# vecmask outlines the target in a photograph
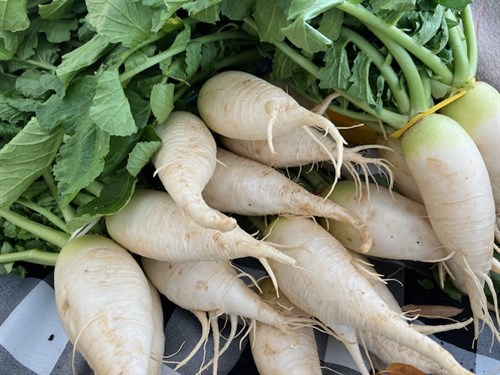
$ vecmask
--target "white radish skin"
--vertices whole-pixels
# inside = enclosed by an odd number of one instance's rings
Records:
[[[201,227],[185,214],[167,193],[159,191],[147,190],[141,190],[135,192],[127,206],[118,213],[106,218],[106,227],[110,236],[117,242],[125,246],[132,252],[145,257],[172,262],[219,259],[232,259],[250,256],[257,258],[262,261],[269,257],[290,264],[294,263],[293,259],[271,246],[254,238],[239,227],[227,232],[222,232]]]
[[[359,251],[364,252],[369,250],[372,242],[371,233],[367,230],[366,225],[359,217],[341,206],[311,193],[273,168],[255,161],[239,156],[231,152],[218,148],[217,159],[221,162],[216,167],[213,177],[207,184],[203,192],[204,199],[212,206],[223,212],[229,212],[249,216],[280,215],[293,215],[326,217],[340,221],[354,227],[360,237]]]
[[[441,109],[441,113],[453,119],[462,126],[471,137],[481,153],[489,175],[496,206],[496,212],[500,214],[500,101],[500,95],[497,89],[483,81],[476,81],[471,89],[462,97],[447,105]]]
[[[155,128],[162,141],[162,145],[152,158],[157,174],[166,190],[175,202],[201,226],[222,231],[227,231],[235,228],[237,224],[235,220],[208,206],[203,199],[201,193],[204,187],[213,174],[216,164],[216,143],[209,129],[199,117],[189,112],[181,111],[174,111],[169,116],[166,121]]]
[[[339,178],[342,162],[344,145],[345,141],[335,126],[326,118],[303,107],[291,96],[282,89],[256,76],[240,71],[227,71],[215,75],[205,82],[200,90],[197,105],[201,117],[210,129],[219,134],[230,138],[260,141],[267,140],[269,148],[274,153],[273,139],[297,127],[312,127],[321,129],[330,134],[337,144],[337,159],[332,161],[338,165],[337,172]]]
[[[479,333],[479,319],[491,328],[496,338],[500,341],[500,334],[489,314],[483,289],[485,282],[491,287],[493,286],[488,274],[491,269],[494,247],[494,233],[496,224],[494,199],[488,173],[480,153],[473,140],[457,122],[450,118],[441,114],[433,114],[426,117],[407,130],[403,136],[401,145],[406,161],[419,189],[434,232],[449,254],[454,256],[447,263],[454,263],[461,274],[463,285],[456,285],[467,292],[473,313],[476,340]],[[498,306],[495,302],[495,310],[498,318]]]
[[[424,206],[386,188],[372,184],[368,186],[362,186],[360,192],[353,181],[340,181],[336,186],[329,199],[351,211],[361,218],[366,224],[373,238],[373,243],[367,255],[388,259],[436,262],[445,258],[449,255],[436,236],[430,223]],[[356,251],[360,245],[360,240],[351,226],[328,220],[327,230],[346,247]]]
[[[368,333],[360,331],[361,340],[362,344],[382,362],[379,368],[384,368],[393,363],[404,363],[417,368],[427,374],[433,374],[442,373],[442,369],[434,362],[420,353],[408,348],[393,340],[387,339],[386,337],[372,333]],[[361,267],[366,268],[363,274],[368,275],[367,279],[377,293],[383,300],[391,310],[402,316],[403,310],[385,282],[376,276],[374,267],[370,264],[365,256],[358,254],[353,254],[359,261],[357,264],[358,269]],[[451,330],[465,327],[471,320],[465,322],[442,325],[424,326],[426,325],[414,325],[410,325],[424,334],[429,334]]]
[[[375,291],[368,280],[353,266],[353,256],[330,233],[310,219],[294,217],[296,218],[281,218],[272,225],[268,240],[288,247],[287,253],[296,258],[296,267],[284,267],[276,262],[271,262],[282,292],[298,307],[328,326],[332,323],[349,325],[356,330],[380,335],[418,352],[432,360],[451,374],[471,374],[458,363],[449,352],[432,340],[408,325],[397,312],[393,311]]]
[[[203,261],[171,263],[142,257],[142,262],[145,272],[160,292],[177,305],[194,313],[202,325],[203,331],[201,339],[188,356],[177,365],[176,369],[184,365],[196,352],[207,339],[209,331],[205,313],[208,313],[214,337],[214,357],[204,368],[213,361],[213,374],[217,373],[218,358],[224,351],[234,337],[238,317],[248,319],[253,322],[259,321],[272,326],[280,330],[287,331],[293,327],[295,319],[286,317],[265,302],[243,282],[229,261]],[[218,350],[218,339],[219,331],[216,317],[222,314],[226,314],[230,317],[231,325],[231,332],[227,344],[222,350]],[[305,319],[300,319],[301,324]]]
[[[161,302],[159,291],[154,286],[148,278],[148,283],[150,290],[152,302],[153,326],[153,339],[149,369],[151,374],[160,374],[163,362],[163,358],[165,347],[164,320],[163,308]]]
[[[63,326],[70,340],[96,374],[110,375],[115,374],[145,375],[154,374],[153,368],[159,369],[154,363],[151,369],[153,340],[156,348],[159,342],[154,333],[156,327],[153,317],[154,306],[151,291],[143,271],[129,252],[108,238],[97,236],[83,236],[72,240],[62,248],[55,267],[54,282],[57,309]]]
[[[228,150],[240,156],[245,157],[276,168],[295,167],[322,162],[327,162],[331,160],[331,155],[336,149],[336,144],[331,137],[328,137],[318,130],[314,129],[310,129],[311,137],[301,127],[293,129],[279,137],[275,137],[273,142],[275,153],[271,152],[266,141],[254,141],[242,140],[219,136],[220,143]],[[350,174],[354,179],[360,180],[356,168],[361,168],[368,174],[368,164],[373,164],[391,176],[393,175],[387,164],[383,159],[377,158],[368,158],[360,154],[364,151],[384,148],[376,145],[368,145],[352,148],[344,148],[343,155],[343,166]]]
[[[284,317],[269,305],[263,302],[261,298],[245,284],[229,261],[207,261],[179,262],[173,263],[146,258],[142,258],[142,263],[145,273],[160,292],[177,305],[189,311],[211,311],[228,314],[234,314],[247,319],[257,320],[284,330],[289,329],[289,323]]]
[[[400,194],[416,202],[423,204],[423,203],[420,193],[413,177],[407,166],[401,147],[401,142],[399,139],[387,138],[383,136],[379,136],[377,143],[388,148],[381,147],[378,151],[381,157],[390,163],[394,177],[394,186]]]
[[[316,341],[312,327],[304,327],[298,328],[292,332],[286,333],[279,329],[264,323],[256,322],[254,332],[249,336],[250,340],[252,355],[256,366],[260,374],[277,374],[300,375],[304,374],[313,375],[320,375],[322,374]],[[275,290],[267,278],[259,284],[263,292],[261,296],[263,300],[269,303],[284,315],[289,316],[308,319],[307,315],[295,306],[283,295],[277,298]]]

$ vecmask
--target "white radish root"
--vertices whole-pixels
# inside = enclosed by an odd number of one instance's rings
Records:
[[[448,267],[456,269],[452,276],[455,284],[460,290],[465,290],[469,297],[474,319],[475,339],[477,339],[480,331],[479,321],[483,322],[491,329],[495,340],[500,341],[498,302],[489,273],[491,269],[494,249],[494,236],[496,223],[494,198],[487,169],[479,151],[473,140],[457,122],[450,118],[441,114],[432,114],[422,119],[404,133],[401,143],[404,157],[420,191],[430,222],[437,237],[449,254],[454,255],[447,261]],[[496,323],[492,318],[488,310],[487,300],[483,288],[486,283],[495,299],[493,307]]]
[[[273,257],[280,262],[294,264],[293,259],[271,246],[256,239],[239,227],[227,232],[222,232],[201,227],[183,212],[167,193],[159,191],[147,190],[138,190],[134,194],[127,206],[119,212],[106,218],[106,227],[111,238],[136,254],[153,259],[176,262],[185,261],[223,259],[234,259],[248,256],[258,258],[266,268],[268,258]]]
[[[388,259],[407,260],[434,262],[442,261],[448,257],[448,253],[436,236],[430,223],[424,206],[386,188],[372,184],[367,187],[363,186],[360,192],[354,182],[345,180],[339,182],[329,199],[351,211],[361,218],[366,224],[373,238],[373,243],[367,255]],[[328,220],[328,225],[325,225],[331,234],[346,247],[355,251],[359,249],[360,241],[352,227],[344,224]]]
[[[216,317],[225,313],[231,317],[232,333],[225,346],[226,348],[235,336],[235,328],[238,317],[252,321],[259,321],[270,325],[284,331],[290,331],[296,324],[311,320],[287,318],[264,301],[242,281],[229,261],[202,261],[173,263],[146,258],[142,257],[142,262],[145,272],[159,291],[178,306],[195,313],[204,328],[199,342],[187,358],[177,365],[177,369],[185,364],[195,353],[208,338],[209,330],[205,314],[208,313],[212,328],[217,330]],[[213,365],[214,371],[216,371],[218,358],[224,350],[217,352],[219,331],[212,332],[215,338]]]
[[[220,162],[216,169],[212,178],[207,184],[203,192],[204,199],[213,207],[225,212],[251,216],[278,215],[293,215],[327,217],[333,220],[340,221],[353,227],[360,239],[358,250],[366,253],[372,245],[371,233],[367,229],[366,223],[350,211],[335,203],[324,199],[311,193],[273,168],[255,161],[239,156],[231,152],[218,148],[217,157]]]
[[[257,368],[260,374],[297,374],[320,375],[322,374],[316,341],[312,327],[304,327],[298,328],[292,332],[287,333],[275,327],[256,321],[254,330],[250,336],[250,340],[252,355]],[[286,297],[282,295],[278,298],[274,289],[268,279],[265,279],[259,283],[262,290],[261,297],[284,315],[287,316],[308,319],[308,315],[293,305]]]
[[[219,134],[231,138],[247,140],[267,140],[270,151],[275,153],[273,141],[274,137],[282,135],[297,127],[318,128],[329,134],[337,142],[336,157],[331,157],[332,162],[336,167],[336,177],[340,178],[340,168],[343,162],[343,152],[345,140],[334,125],[327,119],[303,107],[291,96],[282,89],[270,83],[263,79],[242,71],[226,71],[217,74],[207,80],[200,90],[197,104],[200,115],[210,129]]]
[[[74,346],[83,356],[96,374],[159,374],[157,361],[162,339],[163,329],[158,335],[156,318],[163,312],[154,310],[162,306],[151,299],[154,295],[142,270],[129,252],[108,238],[97,236],[83,236],[72,240],[62,248],[55,267],[54,280],[56,303],[63,327]]]
[[[209,129],[199,117],[189,112],[181,111],[173,111],[164,123],[156,126],[156,130],[162,141],[162,145],[151,159],[156,169],[157,174],[166,190],[172,198],[195,222],[204,227],[223,231],[227,231],[235,228],[237,224],[235,220],[208,206],[203,199],[201,193],[206,184],[212,176],[216,165],[216,143]]]
[[[472,374],[458,363],[449,352],[434,341],[408,325],[401,315],[391,309],[375,291],[368,280],[353,266],[353,256],[331,234],[310,219],[297,217],[293,218],[280,218],[272,225],[267,240],[287,246],[287,253],[296,259],[296,267],[286,267],[271,261],[282,292],[298,307],[328,326],[342,324],[359,331],[383,336],[413,350],[430,359],[450,374]]]

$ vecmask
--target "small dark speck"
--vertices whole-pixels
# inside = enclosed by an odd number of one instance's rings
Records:
[[[48,341],[52,341],[54,338],[54,334],[51,334],[48,339]]]

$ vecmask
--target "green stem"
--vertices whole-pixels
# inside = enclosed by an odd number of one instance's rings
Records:
[[[370,28],[381,33],[413,54],[420,60],[438,76],[440,80],[447,84],[452,84],[453,80],[453,74],[442,60],[431,51],[417,43],[412,37],[406,34],[401,30],[394,26],[388,25],[375,15],[370,12],[363,7],[352,3],[348,1],[344,1],[336,5],[337,8],[353,16]]]
[[[68,234],[33,221],[10,210],[6,209],[0,208],[0,216],[16,226],[29,232],[56,246],[62,247],[69,242],[70,235]]]
[[[32,263],[37,264],[49,266],[55,266],[58,255],[58,253],[49,252],[36,249],[27,250],[13,253],[0,254],[0,264],[10,263],[18,261],[23,261]]]
[[[100,196],[101,191],[104,189],[105,185],[102,183],[96,180],[93,180],[89,185],[85,187],[85,190],[97,197]]]
[[[30,59],[24,59],[12,58],[11,61],[19,62],[27,64],[44,69],[45,70],[51,71],[55,71],[57,67],[51,64],[44,62],[34,60]]]
[[[58,202],[59,202],[59,198],[55,181],[50,171],[50,168],[43,173],[44,182],[45,181],[52,195],[56,200]],[[59,204],[59,207],[63,216],[65,221],[68,222],[72,220],[75,216],[75,212],[72,207],[68,205],[62,208]]]
[[[405,77],[409,92],[411,107],[409,115],[412,117],[418,113],[428,109],[428,99],[425,95],[425,92],[419,71],[414,62],[411,56],[406,49],[386,35],[375,29],[370,29],[374,34],[387,48],[397,62],[402,72]]]
[[[120,75],[120,81],[123,83],[145,70],[149,69],[151,67],[156,65],[165,60],[185,51],[188,45],[192,43],[198,43],[203,44],[230,39],[255,39],[242,31],[224,31],[226,32],[215,33],[207,35],[194,39],[189,42],[166,50],[148,59],[142,64],[135,67],[125,72]]]
[[[466,41],[461,29],[455,16],[451,10],[447,10],[446,15],[450,20],[457,23],[457,25],[449,29],[449,41],[451,48],[453,57],[454,75],[454,84],[462,84],[469,80],[469,71],[470,71],[468,58],[467,51],[467,46]]]
[[[19,198],[16,202],[38,213],[43,216],[53,224],[68,234],[67,226],[66,228],[66,223],[48,209],[40,206],[29,200],[21,198]]]
[[[81,206],[88,203],[89,202],[96,198],[94,195],[85,193],[84,192],[79,192],[73,199],[73,201],[77,206]]]
[[[467,50],[469,63],[469,79],[474,78],[477,72],[478,54],[477,37],[474,23],[473,16],[470,4],[462,11],[461,16],[463,28],[467,46]]]
[[[354,98],[339,90],[339,93],[348,100],[361,109],[387,124],[392,128],[399,129],[408,121],[408,116],[383,109],[379,112],[370,107],[367,103],[361,100]],[[318,78],[319,74],[319,67],[306,58],[284,42],[277,42],[273,45],[298,65],[315,77]],[[256,31],[257,29],[255,22],[249,18],[245,18],[243,21],[250,27]]]
[[[311,169],[308,172],[303,174],[302,177],[305,181],[307,181],[313,190],[312,190],[314,194],[320,194],[326,190],[331,188],[331,183],[330,183],[323,178],[320,173],[316,170]]]
[[[398,107],[399,113],[405,114],[410,112],[410,104],[409,97],[400,84],[398,75],[390,65],[386,63],[386,57],[381,53],[368,41],[361,35],[346,27],[341,27],[341,34],[356,45],[360,49],[371,58],[375,66],[377,67],[387,83],[393,95]]]

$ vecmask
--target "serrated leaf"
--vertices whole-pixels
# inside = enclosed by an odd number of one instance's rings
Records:
[[[219,3],[223,0],[199,0],[197,1],[186,2],[183,6],[183,9],[187,10],[190,17],[201,22],[213,24],[217,22],[220,18],[220,7]]]
[[[330,8],[332,8],[337,4],[344,2],[346,0],[339,0],[335,1],[329,0],[291,0],[290,5],[288,9],[288,18],[293,19],[302,18],[306,20],[310,20]]]
[[[27,13],[27,0],[0,0],[0,30],[15,32],[25,30],[29,27],[30,23]]]
[[[8,31],[0,30],[0,60],[10,60],[16,53],[18,48],[22,42],[24,38],[26,33],[24,31],[16,32],[12,32]]]
[[[20,132],[6,145],[0,151],[0,207],[8,207],[41,175],[52,162],[62,141],[63,134],[62,130],[51,133],[44,130],[39,124],[36,118],[32,118]]]
[[[109,134],[95,126],[90,118],[81,119],[74,134],[67,139],[60,148],[53,171],[58,187],[58,191],[61,205],[65,206],[77,195],[79,191],[96,179],[102,171],[104,166],[104,159],[109,150]]]
[[[77,79],[67,88],[65,96],[57,95],[53,95],[42,104],[36,108],[36,114],[39,122],[42,127],[48,129],[53,129],[62,126],[68,131],[83,118],[87,117],[97,88],[97,79],[93,76],[84,76]]]
[[[117,0],[86,0],[88,12],[87,19],[97,31],[101,35],[109,37],[110,41],[114,43],[121,43],[127,47],[134,47],[149,37],[151,30],[151,20],[153,13],[149,7],[143,5],[141,1]]]
[[[48,4],[43,4],[39,5],[39,13],[42,18],[50,20],[54,20],[59,19],[65,15],[71,8],[73,4],[74,0],[54,0]]]
[[[284,39],[284,35],[281,29],[285,28],[289,23],[287,20],[287,15],[286,10],[289,3],[285,0],[279,0],[271,2],[267,0],[256,0],[256,5],[254,13],[254,17],[255,21],[261,41],[273,43],[281,41]]]
[[[346,39],[342,37],[326,50],[324,58],[324,66],[320,68],[318,75],[320,88],[331,89],[347,89],[351,73],[349,65],[349,58],[346,51],[346,46],[348,42]]]
[[[27,70],[18,77],[16,81],[16,88],[23,96],[33,98],[42,98],[48,91],[52,90],[56,92],[62,92],[62,83],[55,75],[42,72],[38,70],[31,69]]]
[[[81,206],[77,210],[77,216],[68,223],[68,229],[72,231],[80,228],[98,218],[116,213],[126,206],[135,190],[135,186],[137,182],[136,178],[127,173],[117,173],[110,178],[101,192],[100,196]]]
[[[370,86],[370,67],[372,60],[368,55],[360,51],[356,56],[353,62],[352,74],[350,78],[351,84],[346,92],[351,96],[359,99],[373,107],[377,104]]]
[[[175,85],[170,83],[160,83],[153,86],[151,93],[150,103],[152,111],[158,122],[161,123],[165,121],[173,109],[174,107],[174,95]]]
[[[232,20],[242,20],[246,17],[250,17],[255,6],[256,0],[242,0],[238,1],[230,0],[223,0],[220,5],[220,10],[222,14]]]
[[[62,61],[56,69],[56,74],[66,86],[68,85],[71,80],[76,74],[78,72],[94,63],[108,51],[110,47],[110,42],[108,37],[96,34],[88,41],[79,47],[62,56]]]
[[[291,24],[281,30],[292,44],[308,53],[313,54],[313,53],[325,51],[332,41],[318,31],[306,22],[306,20],[302,18],[298,18]]]
[[[91,118],[97,126],[111,135],[120,136],[126,136],[135,133],[137,129],[131,110],[129,103],[122,86],[119,78],[119,74],[117,70],[109,70],[104,72],[99,76],[96,91],[89,114]]]
[[[149,162],[151,157],[158,149],[161,145],[161,139],[154,130],[152,127],[146,128],[142,138],[143,140],[137,143],[132,151],[129,156],[126,169],[133,176],[137,176],[144,166]]]

